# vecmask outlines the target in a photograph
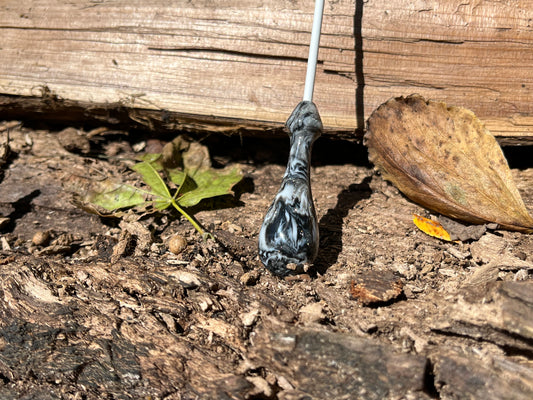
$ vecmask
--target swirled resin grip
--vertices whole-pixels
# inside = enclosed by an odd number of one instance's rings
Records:
[[[317,108],[311,101],[303,101],[297,105],[286,124],[289,130],[291,147],[287,167],[279,191],[267,212],[259,236],[259,256],[264,265],[273,273],[281,276],[303,272],[305,265],[313,262],[317,255],[319,238],[317,218],[313,202],[310,181],[310,163],[312,144],[321,135],[323,127]]]

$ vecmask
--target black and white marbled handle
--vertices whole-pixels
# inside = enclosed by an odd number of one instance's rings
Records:
[[[279,191],[267,212],[259,236],[259,256],[264,265],[274,274],[283,276],[303,272],[305,266],[313,262],[318,252],[318,244],[319,238],[317,218],[313,202],[310,181],[310,162],[312,145],[322,132],[323,127],[316,105],[309,101],[303,101],[297,105],[286,124],[289,130],[291,148],[286,171]]]

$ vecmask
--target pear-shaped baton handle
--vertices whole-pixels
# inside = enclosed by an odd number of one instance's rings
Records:
[[[313,142],[321,135],[323,127],[317,108],[311,101],[303,101],[297,105],[286,124],[289,130],[291,147],[287,167],[279,191],[267,212],[259,236],[259,256],[264,265],[273,273],[281,276],[303,272],[305,266],[313,262],[318,252],[319,240],[318,223],[312,197],[310,181],[310,161]]]

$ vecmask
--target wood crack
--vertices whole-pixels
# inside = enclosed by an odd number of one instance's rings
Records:
[[[225,49],[195,47],[178,47],[174,48],[160,47],[148,47],[148,50],[173,53],[183,53],[188,54],[193,53],[210,53],[235,56],[239,57],[257,59],[266,59],[270,60],[274,59],[279,60],[297,62],[303,62],[307,63],[307,58],[303,57],[287,56],[271,54],[265,54],[231,50]],[[323,61],[318,60],[318,64],[323,64]]]

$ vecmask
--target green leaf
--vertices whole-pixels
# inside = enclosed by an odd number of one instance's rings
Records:
[[[145,196],[141,190],[133,186],[125,184],[113,182],[110,179],[100,183],[98,191],[94,191],[88,195],[86,201],[102,207],[107,210],[112,211],[117,209],[130,207],[139,205],[146,202]]]
[[[170,180],[179,187],[177,194],[183,194],[190,191],[197,189],[198,185],[188,174],[181,170],[177,169],[171,169],[167,171]]]
[[[172,197],[167,186],[159,174],[156,170],[150,163],[144,161],[139,163],[132,167],[133,170],[141,174],[144,182],[152,189],[152,193],[157,196],[168,199],[171,199]]]
[[[224,173],[213,169],[199,170],[195,171],[194,178],[197,187],[187,192],[179,191],[183,194],[176,200],[179,205],[183,207],[190,207],[195,205],[204,199],[223,195],[231,193],[231,188],[242,179],[242,175],[240,169],[235,167]]]
[[[150,188],[144,189],[130,185],[113,183],[109,180],[91,185],[90,194],[81,196],[80,203],[86,209],[99,207],[106,210],[114,211],[121,208],[135,207],[136,213],[152,204],[158,210],[164,210],[171,205],[187,219],[204,238],[212,237],[209,233],[205,233],[197,221],[182,208],[194,206],[204,199],[229,194],[233,186],[243,178],[240,170],[237,166],[229,170],[212,170],[208,149],[203,145],[179,138],[166,145],[162,154],[147,154],[141,157],[141,161],[131,168],[140,174],[144,182]],[[178,187],[172,196],[169,188],[163,178],[172,182]],[[177,164],[181,168],[174,168]]]
[[[172,203],[172,197],[167,186],[152,164],[145,161],[139,163],[132,167],[133,170],[141,174],[143,180],[151,189],[150,194],[154,196],[154,207],[159,210],[163,210],[169,207]]]
[[[162,155],[159,153],[147,153],[140,156],[140,160],[151,164],[158,170],[162,169],[162,165],[161,167],[159,160],[160,161]]]

